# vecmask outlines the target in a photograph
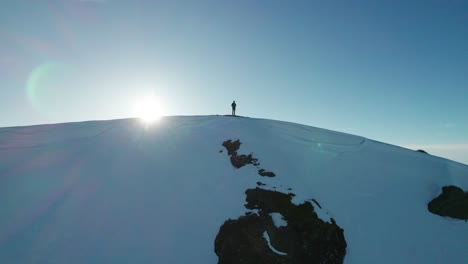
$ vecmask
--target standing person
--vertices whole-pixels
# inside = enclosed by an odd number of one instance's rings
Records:
[[[232,115],[235,116],[236,106],[236,104],[234,100],[232,104],[231,103],[232,111]]]

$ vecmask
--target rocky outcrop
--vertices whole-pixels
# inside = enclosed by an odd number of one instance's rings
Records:
[[[442,194],[437,197],[431,201],[428,205],[428,210],[433,213],[442,216],[446,216],[454,218],[468,220],[468,192],[464,192],[462,189],[455,186],[444,186],[442,189]]]
[[[259,164],[257,158],[253,158],[252,154],[244,155],[238,155],[237,151],[240,147],[241,144],[239,140],[234,141],[230,140],[226,140],[228,141],[224,141],[222,145],[226,148],[230,157],[231,163],[235,168],[240,168],[248,164],[253,164],[251,165],[258,166]]]
[[[215,252],[218,256],[219,259],[218,264],[235,264],[279,263],[292,263],[290,257],[286,257],[275,253],[270,249],[262,234],[265,232],[266,228],[265,218],[254,214],[251,214],[239,217],[237,220],[227,220],[221,227],[215,240]]]
[[[239,150],[241,144],[239,140],[234,141],[230,140],[227,140],[222,143],[222,145],[227,149],[228,153],[229,156],[236,155],[237,155],[237,151]]]
[[[346,243],[343,230],[338,226],[334,220],[330,218],[330,223],[324,221],[317,216],[314,207],[309,200],[297,205],[291,202],[295,194],[291,192],[287,193],[264,189],[267,185],[257,181],[257,188],[246,190],[246,209],[251,210],[238,218],[227,220],[220,228],[215,240],[215,252],[219,259],[220,264],[276,263],[281,264],[292,263],[296,264],[307,263],[342,263],[346,252]],[[249,164],[257,166],[258,174],[263,177],[276,177],[275,173],[258,167],[259,161],[251,155],[239,155],[240,141],[225,140],[222,144],[227,150],[232,165],[237,169]],[[282,224],[277,226],[277,222],[280,215]],[[313,199],[314,203],[321,208],[318,202]],[[270,187],[276,190],[276,185]],[[288,192],[293,189],[287,188]]]
[[[219,263],[338,263],[342,263],[346,252],[346,243],[342,229],[332,220],[330,224],[319,219],[312,204],[307,201],[297,206],[290,201],[294,195],[258,188],[246,190],[246,208],[258,210],[258,214],[251,214],[240,217],[236,220],[227,220],[220,229],[215,242],[215,251],[219,258]],[[288,225],[276,227],[270,213],[280,213]],[[279,254],[270,249],[263,235],[264,231],[268,234],[272,248],[285,254]]]

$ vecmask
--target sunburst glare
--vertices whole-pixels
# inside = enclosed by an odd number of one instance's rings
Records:
[[[151,124],[160,120],[160,119],[163,114],[163,107],[160,100],[157,97],[153,96],[148,96],[150,97],[143,98],[136,102],[134,108],[134,115],[144,122],[146,124]]]

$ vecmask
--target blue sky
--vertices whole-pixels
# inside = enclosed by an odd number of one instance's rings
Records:
[[[0,127],[101,119],[133,117],[136,104],[151,95],[157,96],[164,115],[196,115],[229,114],[231,101],[236,99],[239,115],[289,121],[351,133],[397,145],[425,147],[431,152],[468,164],[468,1],[295,1],[269,0],[213,1],[47,0],[3,0],[0,12]]]

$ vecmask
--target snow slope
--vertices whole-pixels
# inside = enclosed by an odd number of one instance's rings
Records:
[[[327,221],[331,216],[344,231],[348,247],[344,263],[468,263],[468,222],[432,215],[427,209],[427,203],[438,195],[443,185],[456,185],[468,191],[468,166],[458,163],[360,137],[292,123],[268,120],[219,116],[165,117],[158,123],[146,128],[138,120],[132,119],[7,128],[0,128],[0,263],[218,263],[214,250],[214,240],[222,224],[229,218],[234,219],[245,213],[245,190],[256,186],[257,180],[267,184],[264,188],[296,193],[295,203],[314,198],[323,208],[314,205],[320,217]],[[239,139],[242,143],[239,153],[253,153],[264,169],[276,172],[276,178],[260,177],[253,165],[235,169],[221,144],[228,139]]]

